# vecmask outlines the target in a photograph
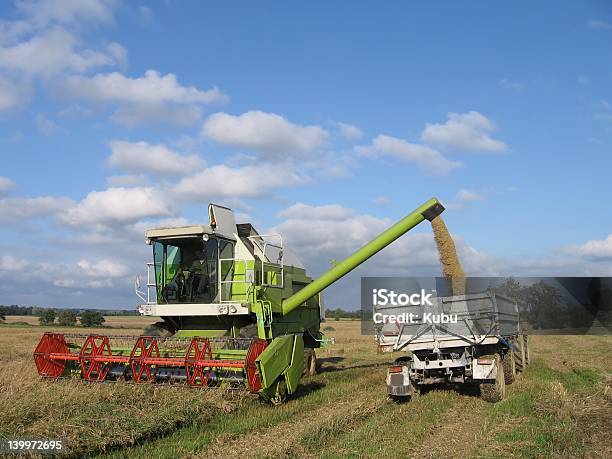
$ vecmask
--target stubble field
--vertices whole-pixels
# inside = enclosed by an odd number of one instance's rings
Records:
[[[40,380],[36,372],[31,353],[46,327],[14,324],[24,321],[9,317],[0,327],[0,438],[61,438],[65,440],[70,454],[75,457],[134,457],[151,458],[240,456],[245,457],[462,457],[612,457],[612,379],[612,336],[535,336],[531,337],[532,365],[507,389],[507,399],[492,405],[481,400],[476,391],[459,392],[448,388],[435,388],[410,403],[398,404],[387,401],[385,383],[386,365],[393,356],[377,354],[373,337],[361,336],[359,322],[331,320],[325,324],[327,337],[335,337],[336,343],[317,352],[321,367],[318,375],[304,379],[299,393],[281,407],[266,406],[252,396],[215,390],[205,391],[179,386],[156,386],[121,383],[91,384],[67,380],[53,381]],[[107,324],[117,328],[87,331],[115,334],[139,334],[146,323],[139,317],[107,317]],[[54,327],[62,331],[81,332],[85,330]]]

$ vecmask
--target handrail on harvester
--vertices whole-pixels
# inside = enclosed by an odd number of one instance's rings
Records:
[[[315,280],[282,302],[282,314],[288,314],[314,296],[384,248],[426,219],[430,221],[443,212],[445,208],[436,198],[432,198],[411,213],[383,232],[371,241],[339,263]]]

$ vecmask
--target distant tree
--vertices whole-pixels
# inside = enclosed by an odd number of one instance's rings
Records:
[[[80,321],[82,326],[87,327],[94,327],[101,326],[105,321],[104,317],[100,312],[96,311],[85,311],[81,314]]]
[[[55,310],[51,309],[47,309],[39,311],[39,321],[40,325],[53,325],[55,321],[56,315],[56,314]]]
[[[506,296],[520,304],[523,300],[525,289],[516,279],[511,277],[506,279],[500,286],[495,289],[496,293]]]
[[[338,320],[342,319],[346,319],[357,320],[361,319],[361,310],[353,311],[346,311],[340,308],[335,309],[327,309],[325,312],[325,317],[328,319]]]
[[[61,326],[75,326],[77,321],[77,315],[75,311],[65,310],[58,313],[58,324]]]
[[[4,321],[5,319],[5,309],[3,305],[1,308],[0,306],[0,321]]]
[[[530,306],[530,311],[531,315],[530,320],[531,324],[537,329],[550,329],[565,328],[569,321],[568,309],[559,292],[555,287],[548,285],[541,281],[526,288],[525,293],[526,300]]]

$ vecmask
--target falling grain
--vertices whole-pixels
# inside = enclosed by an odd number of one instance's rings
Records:
[[[442,218],[438,216],[431,221],[431,223],[438,251],[444,277],[450,278],[452,283],[452,290],[454,295],[460,295],[465,293],[465,275],[457,254],[455,245]]]

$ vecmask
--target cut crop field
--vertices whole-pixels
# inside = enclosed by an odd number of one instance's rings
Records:
[[[405,405],[387,401],[385,381],[386,366],[394,357],[390,354],[377,354],[374,338],[360,335],[360,323],[342,320],[323,323],[326,336],[335,338],[336,343],[318,351],[320,374],[303,379],[299,393],[282,406],[274,407],[263,404],[251,395],[214,390],[205,391],[179,386],[157,386],[123,383],[92,384],[67,380],[48,381],[38,378],[31,354],[46,327],[0,323],[0,438],[60,438],[65,440],[72,457],[124,458],[223,457],[399,457],[612,457],[612,352],[612,336],[531,336],[532,363],[516,382],[509,386],[506,400],[491,405],[479,399],[477,390],[460,392],[447,388],[436,388]],[[113,327],[98,331],[108,334],[140,334],[144,323],[140,317],[113,317]],[[97,331],[77,327],[69,331],[84,333]]]

